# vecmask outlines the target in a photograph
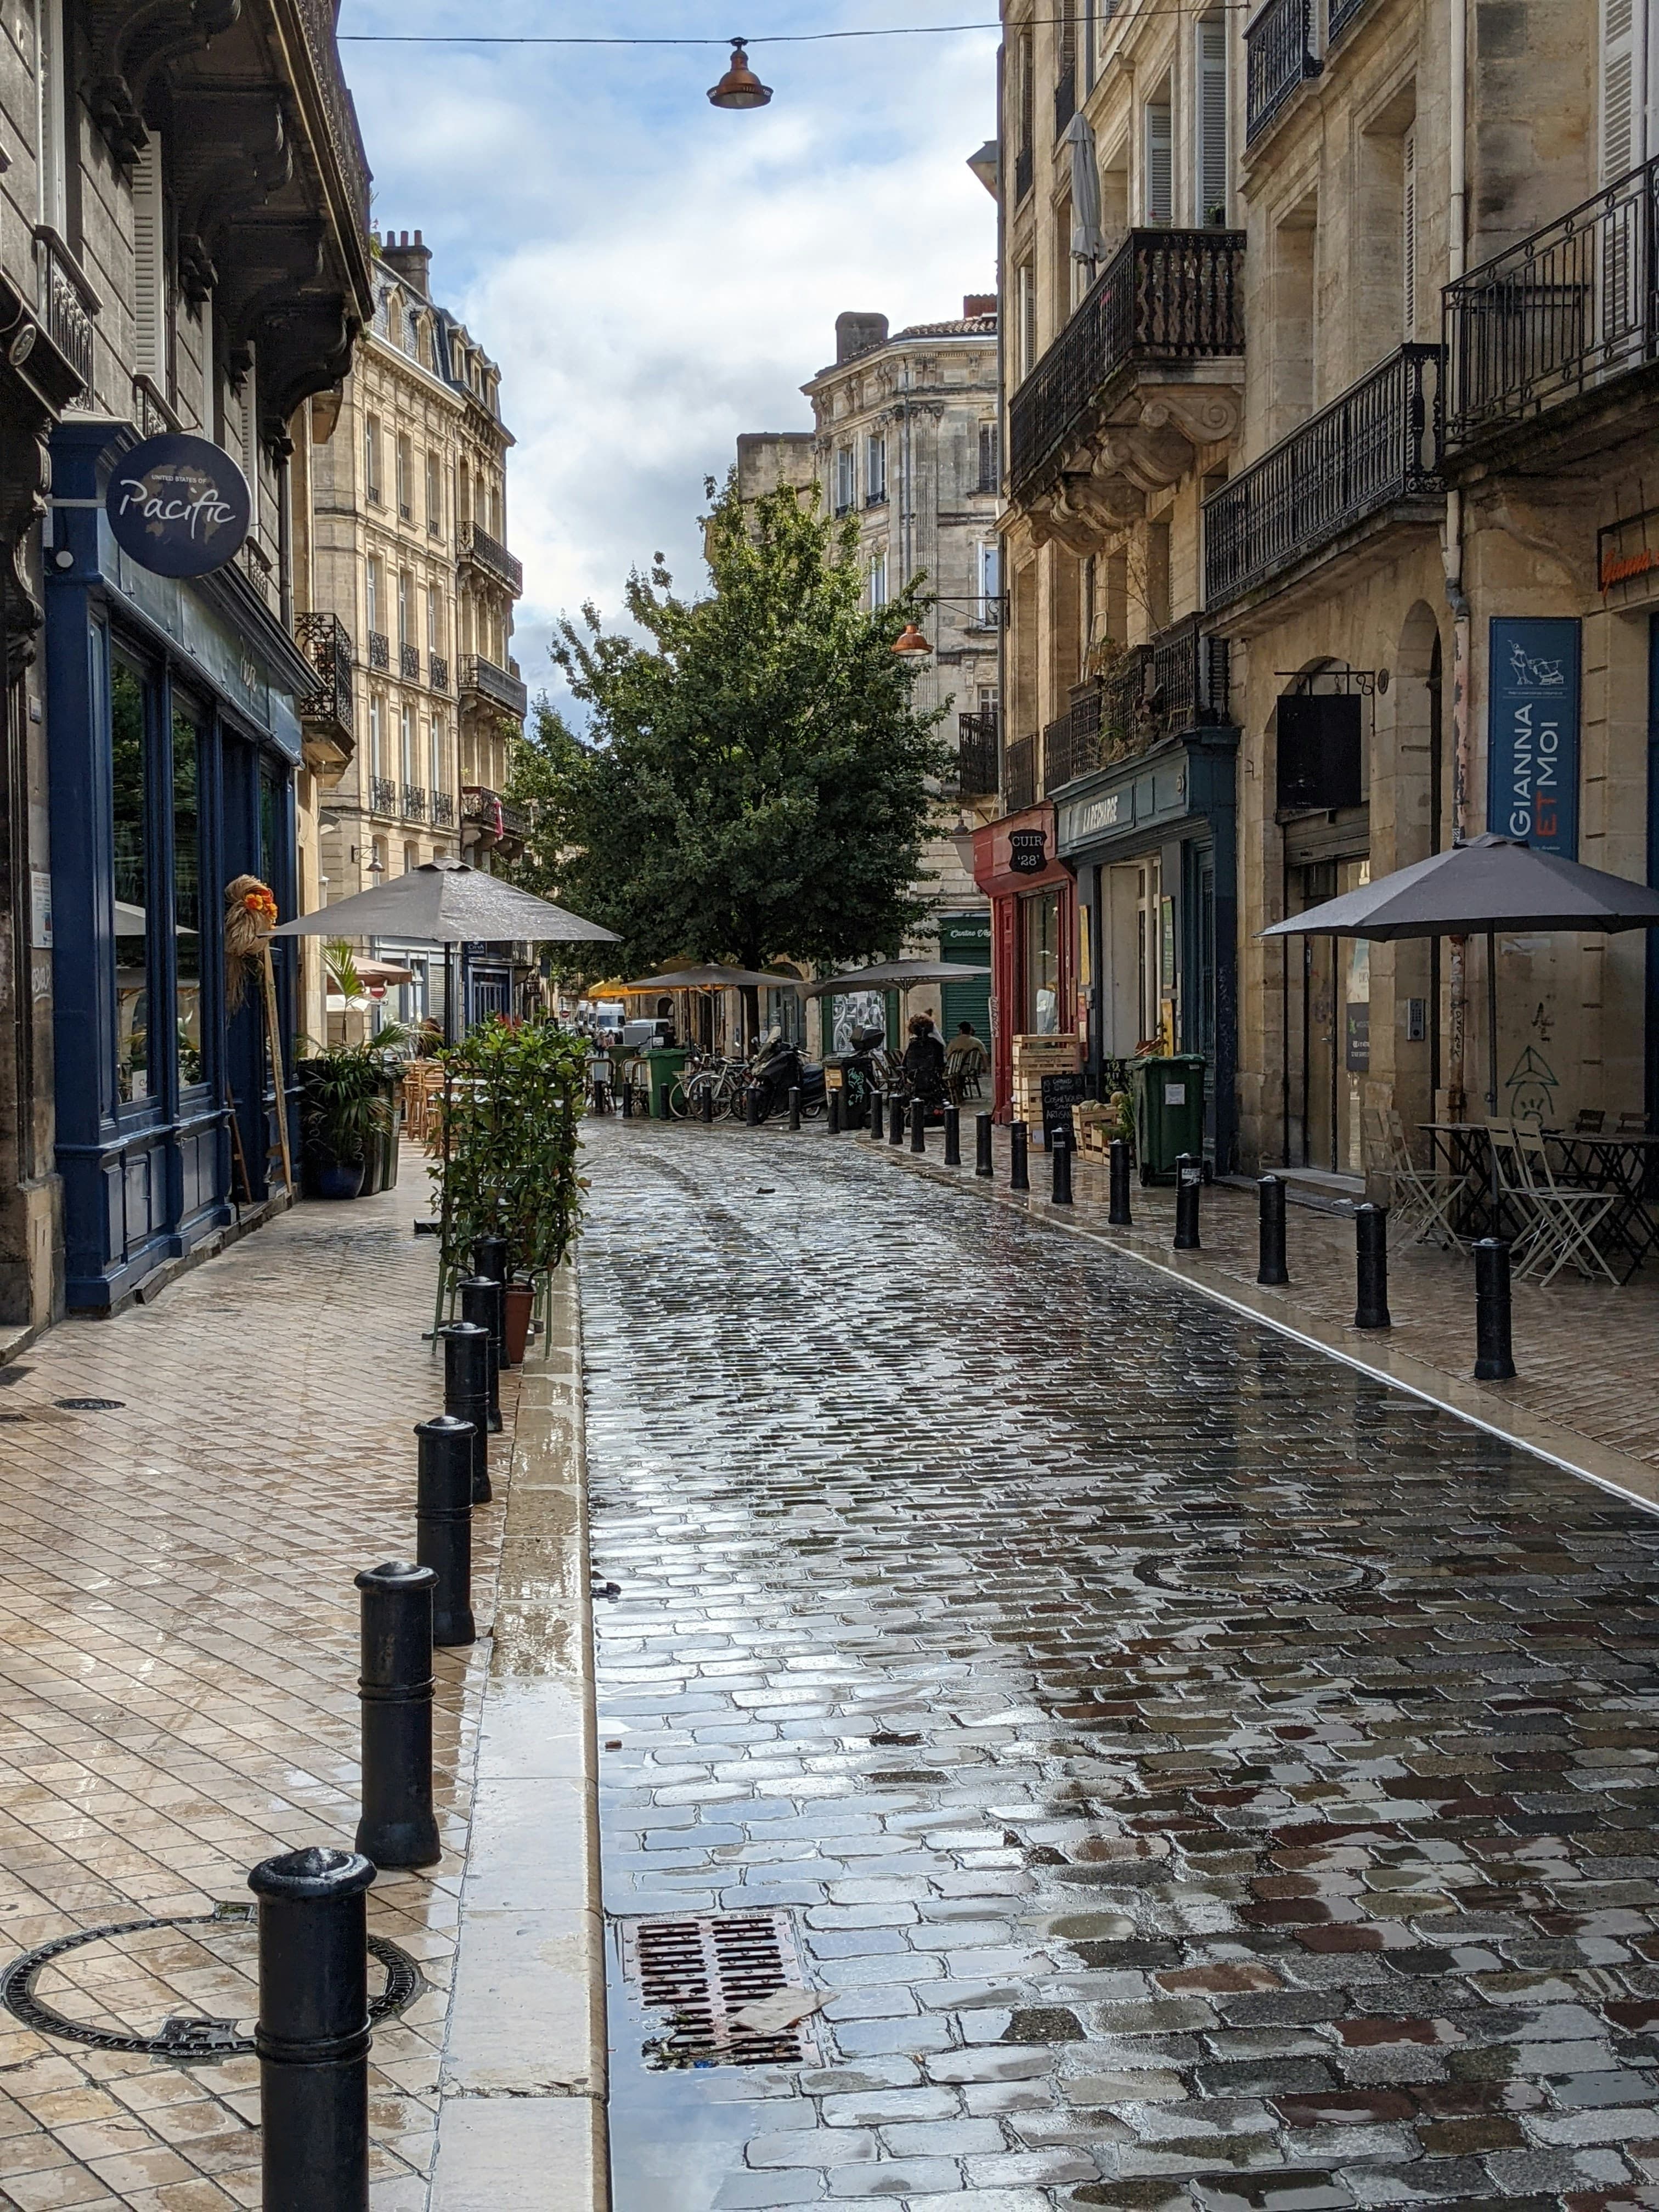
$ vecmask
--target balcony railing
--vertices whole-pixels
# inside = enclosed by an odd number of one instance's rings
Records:
[[[94,406],[94,319],[100,313],[100,302],[64,242],[49,226],[41,225],[35,231],[40,281],[40,309],[47,333],[82,380],[83,391],[70,404],[80,409]]]
[[[1353,21],[1371,4],[1371,0],[1328,0],[1327,16],[1327,49],[1334,45]]]
[[[328,724],[349,736],[353,728],[352,640],[337,615],[308,610],[295,615],[295,637],[321,679],[315,690],[300,702],[302,718]]]
[[[1066,713],[1047,725],[1043,733],[1042,783],[1045,795],[1100,765],[1101,699],[1097,690],[1077,701]]]
[[[496,539],[473,522],[461,525],[458,544],[459,558],[470,561],[507,587],[515,597],[523,593],[523,563]]]
[[[404,784],[402,790],[402,810],[405,817],[413,821],[425,820],[427,810],[427,793],[423,787]]]
[[[428,654],[428,680],[430,688],[434,691],[447,693],[449,689],[449,668],[447,658],[435,653]]]
[[[1159,634],[1148,646],[1143,703],[1148,719],[1162,734],[1228,722],[1230,713],[1230,653],[1228,639],[1203,630],[1200,617],[1192,617]]]
[[[1322,64],[1312,52],[1312,0],[1271,0],[1246,27],[1246,144],[1251,143],[1282,108],[1301,82],[1321,74]]]
[[[1054,135],[1057,141],[1060,139],[1072,121],[1076,111],[1076,70],[1074,62],[1063,66],[1059,74],[1054,94]]]
[[[1015,187],[1014,202],[1017,207],[1031,190],[1034,180],[1034,149],[1030,144],[1019,148],[1016,154],[1014,169]]]
[[[375,815],[391,817],[396,814],[398,794],[396,785],[392,780],[374,775],[370,781],[369,790],[370,811]]]
[[[368,665],[372,670],[388,671],[390,665],[390,653],[389,640],[385,634],[372,630],[368,634]]]
[[[298,0],[300,17],[328,124],[330,137],[359,233],[367,236],[370,217],[369,172],[351,96],[345,84],[336,44],[337,0]]]
[[[495,665],[483,655],[463,655],[458,665],[458,688],[464,699],[469,695],[501,708],[512,715],[521,719],[528,710],[528,691],[520,679]]]
[[[1398,499],[1438,490],[1442,440],[1441,348],[1408,343],[1204,502],[1206,604],[1212,611],[1233,601],[1275,573]]]
[[[522,842],[528,832],[530,820],[526,811],[507,801],[488,787],[463,787],[462,811],[464,820],[475,823],[499,842]]]
[[[1018,812],[1036,804],[1036,738],[1030,735],[1008,745],[1004,757],[1002,806],[1005,813]]]
[[[1659,356],[1659,161],[1649,162],[1448,287],[1444,296],[1448,347],[1447,447],[1453,450],[1597,387]]]
[[[453,827],[455,820],[455,803],[453,794],[435,791],[430,794],[430,819],[434,827]]]
[[[402,677],[418,683],[421,674],[421,656],[417,647],[405,643],[399,647],[399,672]]]
[[[1028,495],[1085,422],[1106,386],[1123,370],[1142,364],[1241,355],[1245,348],[1241,276],[1245,234],[1233,230],[1133,230],[1014,397],[1010,405],[1011,487],[1016,498]]]
[[[957,796],[963,799],[995,793],[998,783],[998,715],[994,708],[958,714]]]

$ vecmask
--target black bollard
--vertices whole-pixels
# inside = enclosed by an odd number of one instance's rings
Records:
[[[1072,1164],[1071,1147],[1066,1133],[1062,1127],[1051,1131],[1049,1141],[1052,1162],[1052,1202],[1056,1205],[1071,1206],[1073,1202],[1072,1182]]]
[[[620,1092],[620,1101],[621,1118],[631,1119],[633,1112],[633,1095],[631,1085],[624,1083]]]
[[[1010,1188],[1015,1191],[1030,1191],[1028,1159],[1028,1126],[1023,1121],[1014,1121],[1011,1126],[1011,1148]]]
[[[1177,1157],[1176,1224],[1173,1248],[1177,1250],[1197,1250],[1201,1249],[1200,1233],[1200,1208],[1202,1183],[1202,1161],[1199,1157],[1184,1153]]]
[[[801,1127],[800,1093],[799,1087],[791,1087],[788,1092],[788,1127],[791,1132],[799,1132]]]
[[[744,1117],[746,1126],[750,1128],[757,1127],[761,1121],[761,1089],[758,1083],[750,1080],[746,1088],[744,1100]]]
[[[453,1418],[471,1424],[475,1431],[472,1442],[472,1504],[489,1502],[492,1495],[488,1468],[488,1331],[465,1322],[449,1324],[439,1332],[445,1346],[445,1412]]]
[[[509,1241],[503,1236],[491,1236],[476,1239],[472,1247],[473,1276],[492,1279],[501,1285],[501,1294],[495,1309],[492,1325],[495,1339],[499,1368],[506,1371],[511,1365],[507,1355],[505,1292],[509,1279]]]
[[[1475,1274],[1477,1350],[1474,1379],[1486,1381],[1511,1379],[1517,1374],[1512,1354],[1511,1321],[1510,1246],[1500,1238],[1479,1239],[1473,1245]]]
[[[374,1865],[358,1854],[315,1847],[264,1860],[249,1873],[248,1884],[258,1899],[258,2012],[254,2039],[259,2062],[264,2208],[270,2212],[364,2212],[368,2205],[368,2059],[371,2039],[368,2008],[365,1892],[375,1877]]]
[[[884,1094],[878,1089],[872,1089],[868,1095],[867,1119],[866,1129],[866,1138],[874,1142],[881,1141],[884,1135],[885,1109]]]
[[[1355,1208],[1357,1276],[1357,1302],[1353,1324],[1356,1329],[1383,1329],[1392,1326],[1388,1301],[1387,1262],[1387,1211],[1366,1201]]]
[[[500,1361],[495,1328],[497,1305],[504,1304],[504,1287],[489,1277],[477,1276],[463,1279],[459,1285],[462,1321],[483,1328],[487,1340],[485,1363],[488,1390],[488,1432],[492,1435],[501,1433],[502,1426],[499,1400]]]
[[[949,1103],[945,1109],[944,1163],[946,1166],[957,1167],[961,1166],[960,1131],[960,1115],[958,1106]]]
[[[1286,1264],[1285,1188],[1281,1179],[1269,1174],[1259,1179],[1259,1266],[1256,1281],[1261,1285],[1285,1285],[1290,1282]]]
[[[842,1129],[842,1091],[839,1087],[826,1091],[826,1127],[828,1134],[840,1134]]]
[[[890,1097],[888,1139],[890,1146],[896,1147],[902,1145],[904,1138],[906,1121],[905,1101],[901,1095],[895,1093]]]
[[[1109,1150],[1109,1225],[1128,1227],[1133,1225],[1130,1197],[1131,1167],[1129,1146],[1124,1139],[1119,1138],[1111,1140]]]
[[[699,1095],[699,1109],[702,1121],[707,1125],[712,1125],[714,1116],[714,1097],[713,1084],[706,1084],[701,1086]]]
[[[988,1112],[975,1115],[975,1143],[976,1148],[975,1176],[989,1180],[994,1177],[993,1129],[993,1117]]]
[[[923,1102],[918,1099],[912,1101],[909,1114],[910,1133],[910,1150],[913,1154],[925,1154],[927,1109]]]
[[[362,1813],[355,1838],[355,1848],[379,1868],[407,1869],[434,1864],[442,1854],[433,1806],[433,1590],[437,1578],[433,1568],[398,1559],[358,1573],[355,1583],[361,1594]]]
[[[417,1562],[433,1570],[436,1577],[433,1593],[433,1642],[441,1647],[472,1644],[477,1638],[471,1601],[472,1429],[471,1424],[443,1414],[417,1425]]]

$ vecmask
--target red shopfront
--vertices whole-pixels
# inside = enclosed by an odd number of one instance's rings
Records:
[[[1004,1123],[1011,1118],[1013,1087],[1012,1040],[1015,1034],[1074,1034],[1076,917],[1075,878],[1069,866],[1056,858],[1056,810],[1045,803],[981,828],[975,835],[975,882],[992,902],[992,1049],[994,1116]]]

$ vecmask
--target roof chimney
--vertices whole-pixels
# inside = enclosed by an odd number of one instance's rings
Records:
[[[423,298],[430,298],[429,280],[431,251],[424,246],[422,232],[417,228],[411,234],[406,230],[395,234],[388,232],[381,247],[381,258]]]
[[[883,314],[848,310],[837,316],[836,325],[837,367],[886,343],[889,331],[888,318]]]
[[[963,314],[965,320],[994,315],[997,312],[998,305],[997,294],[964,295],[963,305]]]

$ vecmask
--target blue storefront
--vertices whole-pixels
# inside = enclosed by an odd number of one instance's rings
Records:
[[[295,774],[302,752],[297,703],[316,680],[307,663],[238,564],[186,581],[150,573],[117,545],[103,507],[111,468],[138,442],[131,427],[70,418],[52,436],[53,501],[46,554],[46,650],[55,949],[57,1159],[64,1182],[68,1306],[106,1310],[132,1296],[155,1271],[225,1229],[245,1201],[263,1202],[276,1108],[259,992],[228,1016],[223,940],[223,887],[239,874],[256,875],[273,890],[283,918],[295,915]],[[276,950],[279,1033],[289,1060],[295,1006],[293,948]],[[232,1145],[234,1111],[246,1177]],[[293,1118],[291,1065],[283,1108]]]

